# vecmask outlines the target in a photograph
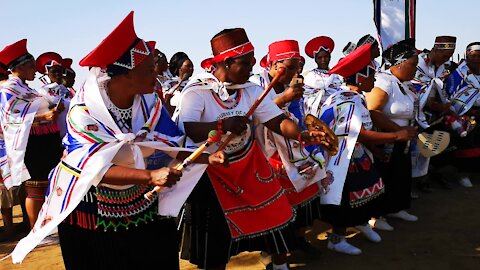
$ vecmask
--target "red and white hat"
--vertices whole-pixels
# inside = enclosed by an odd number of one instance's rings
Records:
[[[204,59],[201,63],[202,64],[200,64],[202,68],[206,71],[211,72],[214,67],[214,65],[213,58],[206,58],[208,59]]]
[[[376,71],[371,58],[371,51],[372,43],[362,45],[362,46],[356,49],[345,57],[340,60],[333,68],[329,70],[329,74],[338,74],[344,77],[348,82],[348,78],[351,77],[355,83],[361,83],[365,79],[372,75],[374,75]]]
[[[332,53],[334,49],[335,45],[334,41],[329,37],[327,36],[320,36],[315,38],[314,38],[307,43],[305,47],[305,52],[310,58],[314,58],[317,53],[321,51],[325,51],[329,53]]]
[[[55,65],[62,66],[63,59],[58,53],[54,52],[46,52],[42,54],[36,59],[35,67],[36,66],[37,71],[42,74],[48,74],[48,69]]]
[[[137,66],[147,58],[153,50],[145,41],[137,37],[134,27],[133,18],[134,13],[132,10],[121,23],[91,52],[80,61],[80,66],[95,67],[106,69],[107,73],[114,74],[120,74],[125,73]]]
[[[249,53],[254,51],[254,47],[250,42],[244,29],[242,28],[236,28],[231,31],[222,34],[217,36],[211,39],[211,46],[213,55],[212,62],[215,63],[219,63],[224,61],[229,58],[233,58],[241,56]]]
[[[263,57],[262,58],[259,64],[262,68],[267,68],[269,65],[268,58],[268,54]]]
[[[281,40],[283,41],[272,42],[269,46],[268,54],[260,61],[260,66],[264,67],[269,66],[272,62],[295,58],[301,59],[301,55],[300,55],[298,42],[295,40]]]
[[[8,69],[10,69],[25,63],[29,61],[34,60],[34,58],[27,50],[27,39],[23,39],[12,44],[6,46],[0,53],[0,63],[4,64]]]

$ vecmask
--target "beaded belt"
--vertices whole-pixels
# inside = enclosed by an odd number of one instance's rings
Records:
[[[28,180],[24,182],[26,187],[43,188],[47,188],[48,186],[48,181],[40,181],[32,180]]]

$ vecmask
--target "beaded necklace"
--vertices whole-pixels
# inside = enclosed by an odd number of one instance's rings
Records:
[[[236,93],[236,95],[231,99],[229,99],[225,101],[220,100],[220,99],[216,93],[212,92],[212,96],[213,96],[215,101],[219,104],[219,106],[223,108],[223,109],[230,110],[234,108],[240,103],[242,95],[243,89],[239,89]]]

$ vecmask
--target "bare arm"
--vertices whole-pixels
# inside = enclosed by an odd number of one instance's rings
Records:
[[[289,87],[283,91],[281,95],[277,96],[273,101],[279,108],[283,108],[287,103],[292,101],[294,100],[298,100],[302,97],[304,92],[303,83],[298,83]]]
[[[412,135],[407,130],[403,129],[399,131],[393,132],[379,132],[368,130],[362,128],[358,137],[358,141],[369,145],[382,144],[400,141],[406,141],[412,139]]]
[[[113,165],[115,166],[110,167],[103,177],[102,179],[102,183],[118,185],[137,184],[148,184],[158,186],[164,186],[168,187],[172,186],[179,180],[182,175],[182,172],[174,169],[175,168],[162,168],[155,170],[145,170],[132,168],[121,166],[117,166]]]
[[[281,135],[287,138],[297,140],[298,136],[302,131],[294,122],[283,114],[281,114],[264,123],[265,126],[276,133]]]

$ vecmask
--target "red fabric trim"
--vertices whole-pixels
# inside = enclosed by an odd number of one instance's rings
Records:
[[[274,177],[274,173],[262,152],[256,142],[253,142],[252,150],[243,158],[239,161],[231,163],[229,167],[225,168],[221,166],[211,167],[207,169],[210,178],[228,223],[232,238],[240,238],[249,236],[253,237],[263,233],[281,228],[290,222],[294,218],[294,213],[281,185]]]
[[[480,157],[480,148],[473,148],[471,149],[466,149],[458,150],[455,152],[455,156],[461,158],[469,158]]]
[[[254,49],[253,45],[249,42],[242,45],[232,48],[221,53],[213,57],[212,62],[213,63],[219,63],[224,61],[228,58],[232,58],[237,57],[244,55],[253,51]]]

